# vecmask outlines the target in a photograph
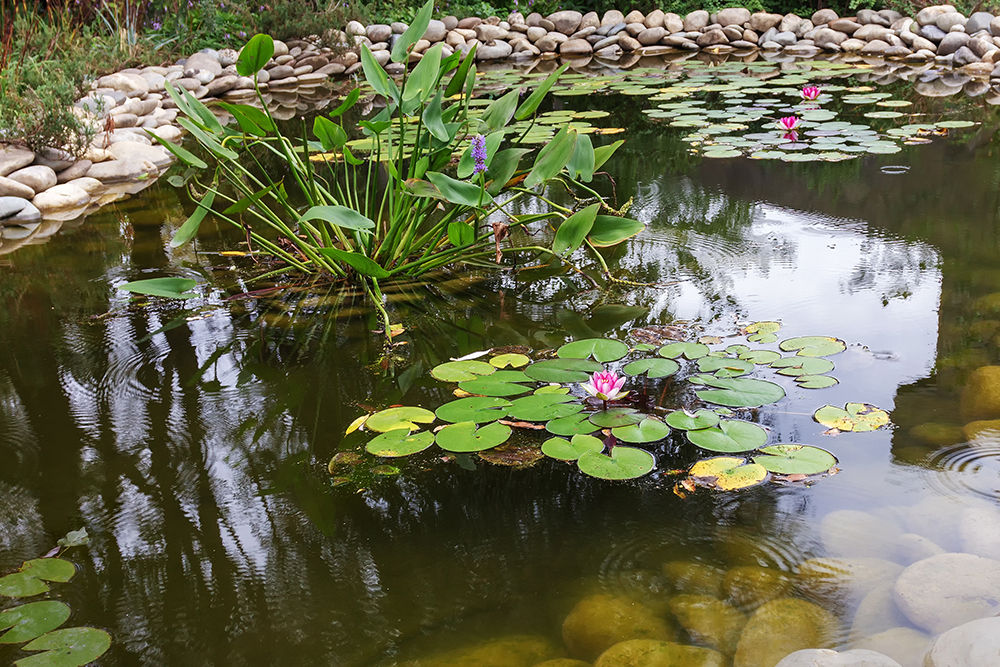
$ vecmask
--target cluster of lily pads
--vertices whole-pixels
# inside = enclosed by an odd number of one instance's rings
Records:
[[[22,604],[0,611],[0,645],[25,644],[21,648],[25,651],[38,652],[15,661],[16,667],[77,667],[93,662],[110,648],[112,638],[106,631],[90,627],[78,627],[60,628],[70,617],[70,607],[60,600],[45,599]],[[17,572],[0,577],[0,597],[20,599],[38,596],[50,592],[50,583],[66,583],[77,573],[73,562],[57,557],[44,557],[25,561]],[[84,544],[88,540],[85,530],[72,532],[58,542],[64,548]]]
[[[699,460],[687,469],[686,483],[729,491],[761,483],[775,476],[795,481],[832,470],[838,459],[826,449],[799,443],[769,443],[769,432],[751,420],[737,418],[736,409],[750,417],[756,408],[778,402],[786,396],[782,385],[754,376],[766,372],[792,378],[801,389],[821,389],[835,385],[834,363],[827,358],[847,350],[844,340],[825,336],[794,337],[779,342],[776,350],[741,343],[726,345],[722,338],[706,336],[697,340],[630,344],[611,338],[590,338],[568,342],[556,350],[530,357],[527,349],[485,351],[440,364],[429,371],[435,379],[452,385],[456,398],[433,411],[419,406],[395,406],[356,419],[347,432],[361,428],[375,434],[364,447],[369,454],[389,459],[417,454],[435,445],[448,454],[471,454],[511,446],[516,433],[521,433],[542,456],[575,464],[585,475],[608,480],[631,479],[647,475],[657,467],[653,451],[676,432],[700,451],[720,455]],[[884,427],[889,421],[886,412],[865,403],[849,403],[843,408],[827,405],[815,412],[816,421],[837,431],[861,431]],[[690,391],[694,396],[691,405],[675,409],[656,405],[657,384],[672,382],[681,375]],[[754,322],[738,332],[750,343],[762,346],[778,342],[779,322]]]

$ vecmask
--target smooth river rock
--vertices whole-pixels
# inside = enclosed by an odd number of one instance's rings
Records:
[[[8,218],[20,212],[29,202],[27,199],[13,196],[0,196],[0,219]]]
[[[57,184],[57,177],[55,171],[49,167],[41,165],[33,165],[22,168],[9,174],[7,178],[27,186],[37,193],[41,192]]]
[[[967,421],[996,418],[1000,416],[1000,366],[983,366],[971,372],[964,385],[960,402],[960,410],[963,418]]]
[[[852,648],[866,649],[880,652],[892,658],[903,667],[922,667],[925,655],[931,640],[930,636],[909,627],[894,627],[864,638],[853,643]]]
[[[571,656],[592,661],[613,645],[631,639],[649,639],[668,641],[675,638],[676,631],[667,621],[659,617],[649,608],[628,598],[603,594],[587,596],[576,604],[564,621],[562,627],[563,640]]]
[[[819,606],[803,600],[791,598],[781,598],[767,603],[759,608],[750,619],[742,632],[733,661],[733,667],[772,667],[787,655],[801,649],[830,646],[837,634],[838,622],[833,614]]]
[[[856,649],[840,652],[829,649],[803,649],[790,654],[778,662],[775,667],[901,667],[897,661],[883,654],[874,651],[863,649]]]
[[[594,667],[726,667],[727,661],[722,654],[710,649],[692,646],[687,646],[670,642],[645,639],[634,639],[616,644],[600,655],[594,663]]]
[[[30,200],[35,194],[32,188],[24,184],[0,175],[0,196],[7,196],[18,197]]]
[[[26,149],[13,146],[9,146],[0,150],[0,176],[5,176],[15,171],[31,164],[35,159],[35,153]]]
[[[54,186],[36,195],[32,202],[41,212],[44,216],[51,213],[65,210],[82,208],[91,202],[91,196],[84,190],[74,185],[68,183]]]
[[[798,584],[801,592],[805,595],[826,601],[838,601],[849,604],[862,598],[881,584],[894,581],[903,569],[901,565],[880,558],[864,557],[855,558],[817,558],[808,560],[799,565]]]
[[[861,556],[883,558],[892,553],[899,536],[903,532],[900,526],[886,519],[875,516],[866,512],[854,510],[837,510],[825,515],[820,524],[820,534],[827,551],[831,556]]]
[[[670,600],[669,607],[673,615],[688,634],[696,643],[708,646],[730,655],[735,649],[741,632],[747,621],[748,617],[727,603],[710,596],[700,595],[679,595]]]
[[[739,608],[745,610],[752,610],[775,598],[786,596],[791,589],[793,584],[792,578],[786,573],[775,569],[751,565],[734,567],[726,572],[722,584],[725,594],[729,600]]]
[[[923,663],[924,667],[971,667],[1000,665],[1000,617],[978,619],[961,625],[941,634],[933,643],[928,651]]]
[[[920,561],[906,568],[895,582],[894,598],[898,607],[914,626],[933,634],[941,633],[971,620],[1000,613],[1000,561],[964,553],[946,553]]]

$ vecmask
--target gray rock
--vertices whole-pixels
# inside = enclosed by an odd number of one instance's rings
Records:
[[[703,48],[723,44],[728,44],[728,39],[725,34],[721,29],[711,29],[703,33],[697,38],[696,43],[699,47]]]
[[[831,9],[820,9],[812,15],[811,20],[814,25],[818,25],[827,24],[838,19],[837,13]]]
[[[742,26],[750,20],[751,14],[749,10],[741,7],[729,8],[720,10],[716,15],[716,22],[725,27],[731,25]]]
[[[1000,36],[1000,15],[992,19],[990,23],[989,28],[990,33],[994,36]]]
[[[898,539],[894,549],[894,559],[904,565],[909,565],[926,558],[945,553],[942,548],[926,537],[913,533],[903,533]]]
[[[0,219],[8,218],[18,213],[26,207],[29,203],[28,199],[14,196],[0,196]]]
[[[774,35],[771,40],[782,46],[790,46],[796,43],[797,39],[794,33],[787,31],[781,31]]]
[[[6,222],[16,224],[23,224],[36,222],[42,219],[42,215],[38,208],[31,203],[29,203],[18,212],[18,213],[11,217],[6,219]]]
[[[886,655],[874,651],[863,649],[854,649],[842,652],[838,652],[831,649],[803,649],[790,654],[778,662],[774,667],[901,667],[899,663]]]
[[[658,43],[661,39],[667,35],[666,30],[662,27],[655,27],[644,30],[636,36],[637,41],[642,45],[650,45]]]
[[[87,177],[96,179],[104,184],[133,181],[155,175],[158,171],[155,165],[144,160],[121,160],[115,159],[92,165],[87,173]]]
[[[391,26],[386,24],[371,24],[366,29],[366,35],[373,43],[382,42],[388,42],[392,35],[393,34]]]
[[[35,196],[32,202],[41,212],[43,216],[55,212],[86,207],[91,202],[91,196],[84,190],[74,185],[68,183],[55,186]]]
[[[894,627],[907,625],[908,621],[904,614],[899,610],[895,602],[893,582],[888,581],[878,585],[863,597],[854,614],[850,633],[852,637],[858,638],[870,635],[890,629]]]
[[[89,168],[94,163],[90,160],[86,159],[82,159],[77,161],[69,167],[57,173],[57,183],[61,184],[78,178],[84,176]]]
[[[501,27],[483,23],[475,27],[476,35],[480,42],[488,44],[496,40],[502,40],[508,37],[509,31]]]
[[[744,29],[737,25],[730,25],[723,28],[723,31],[726,35],[730,42],[741,40],[743,36]]]
[[[940,633],[974,619],[997,614],[1000,610],[1000,561],[962,553],[946,553],[922,560],[906,568],[895,583],[894,596],[897,605],[914,626],[934,634]]]
[[[862,27],[859,23],[851,20],[842,18],[831,22],[828,24],[828,28],[841,32],[850,36]]]
[[[582,21],[583,14],[574,10],[562,10],[554,13],[548,16],[548,20],[552,22],[558,32],[569,35],[575,32],[579,27]]]
[[[877,39],[885,42],[889,42],[889,36],[894,33],[886,27],[874,24],[865,24],[851,36],[857,39],[862,39],[868,41]]]
[[[824,49],[829,50],[839,51],[839,45],[849,37],[845,33],[827,28],[821,28],[815,32],[813,39],[817,46]]]
[[[970,35],[982,30],[989,30],[991,23],[995,16],[988,12],[980,11],[974,13],[970,16],[965,24],[965,31]]]
[[[710,16],[708,12],[704,10],[696,10],[686,15],[683,21],[683,30],[687,32],[699,31],[708,25]]]
[[[57,184],[57,178],[55,172],[52,168],[42,165],[32,165],[15,171],[9,174],[6,178],[20,183],[29,187],[37,194]]]
[[[859,24],[866,25],[874,24],[888,27],[891,22],[872,9],[862,9],[857,12],[856,17]]]
[[[513,48],[510,43],[502,40],[497,40],[492,44],[480,44],[477,49],[476,54],[476,60],[494,60],[506,58],[511,55]]]
[[[585,40],[579,39],[569,39],[560,44],[559,49],[559,53],[563,55],[576,56],[592,54],[593,49],[592,45]]]
[[[756,12],[749,17],[749,28],[759,33],[764,32],[769,29],[777,26],[782,20],[783,16],[779,14],[768,13],[764,12]]]
[[[933,42],[938,43],[943,40],[947,33],[941,30],[935,25],[925,25],[927,26],[922,26],[918,32],[920,36]]]
[[[619,35],[614,35],[614,36],[602,38],[601,40],[593,44],[593,49],[596,53],[610,46],[617,45],[621,36]]]
[[[948,630],[935,639],[927,653],[923,663],[925,667],[965,667],[995,665],[1000,661],[1000,618],[980,618]]]
[[[860,51],[861,55],[885,56],[891,47],[887,42],[877,39],[869,41]]]
[[[26,149],[13,146],[8,146],[0,150],[0,176],[5,176],[16,170],[29,165],[33,163],[36,157],[34,152]]]
[[[985,36],[980,36],[976,37],[972,37],[967,46],[979,59],[982,59],[990,52],[998,49],[997,45],[989,38]]]
[[[235,65],[238,59],[239,54],[235,49],[225,48],[218,51],[218,57],[220,65],[224,68]]]
[[[938,16],[935,21],[935,25],[944,32],[949,32],[956,26],[965,26],[967,19],[961,14],[957,12],[950,12]]]
[[[778,27],[778,32],[791,32],[796,33],[806,19],[804,19],[793,13],[789,13],[784,15]]]
[[[625,22],[624,14],[618,10],[608,10],[603,15],[600,22],[600,26],[610,26]]]
[[[894,659],[903,667],[921,667],[930,642],[930,636],[908,627],[895,627],[871,635],[852,643],[851,648],[873,650],[884,654]]]
[[[149,93],[149,83],[141,76],[137,74],[119,72],[101,77],[97,82],[98,86],[110,88],[128,95],[142,97]]]
[[[199,52],[192,55],[185,61],[185,70],[200,70],[210,72],[213,77],[221,75],[222,71],[222,66],[219,61],[217,55]]]
[[[0,196],[10,196],[22,198],[30,200],[34,197],[35,191],[30,187],[17,181],[1,176],[0,177]]]
[[[952,32],[945,35],[938,46],[937,53],[940,56],[952,54],[956,52],[967,45],[970,39],[969,35],[962,32]]]
[[[442,21],[433,19],[429,23],[428,27],[422,38],[432,43],[443,41],[447,34],[448,30]]]
[[[58,172],[73,164],[75,160],[71,154],[65,151],[48,147],[46,147],[37,152],[33,164],[47,166]]]

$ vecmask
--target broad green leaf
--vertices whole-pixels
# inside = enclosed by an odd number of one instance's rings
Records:
[[[771,350],[759,349],[752,349],[745,345],[731,345],[725,349],[727,353],[735,355],[740,359],[751,362],[756,365],[768,365],[781,357],[780,353]]]
[[[485,362],[467,359],[458,361],[451,361],[440,364],[432,369],[429,373],[436,379],[446,382],[461,382],[475,379],[479,377],[493,374],[497,370],[494,366]]]
[[[508,370],[498,370],[494,374],[471,380],[464,381],[459,383],[458,388],[471,394],[500,397],[515,396],[528,392],[532,388],[520,383],[532,383],[533,380],[520,371]]]
[[[323,116],[315,116],[313,127],[313,135],[321,142],[324,151],[332,151],[341,147],[347,142],[348,138],[346,133],[340,125]]]
[[[370,258],[360,253],[352,251],[346,251],[334,248],[318,248],[319,253],[340,262],[347,264],[360,274],[378,279],[382,279],[387,277],[391,274],[376,262]]]
[[[16,598],[33,596],[48,591],[49,587],[41,580],[28,573],[20,572],[16,572],[0,578],[0,596],[3,596]]]
[[[0,630],[9,630],[0,636],[0,644],[10,644],[27,642],[62,625],[70,616],[70,607],[63,602],[52,600],[45,600],[22,605],[0,612]]]
[[[572,155],[567,165],[567,170],[571,178],[587,183],[592,181],[595,168],[595,158],[594,147],[588,134],[581,134],[578,138]]]
[[[844,408],[827,405],[820,408],[814,413],[814,419],[822,425],[842,431],[872,431],[890,424],[890,420],[887,413],[874,405],[862,403],[847,403]]]
[[[552,244],[553,252],[564,257],[580,247],[591,230],[600,205],[596,203],[573,214],[562,222],[557,229]]]
[[[704,486],[725,491],[747,488],[761,483],[767,479],[768,473],[761,465],[747,462],[745,459],[736,457],[715,457],[697,461],[689,470],[689,476],[696,482]]]
[[[475,56],[478,44],[476,44],[469,50],[461,64],[454,74],[445,90],[444,95],[447,99],[462,92],[466,84],[467,78],[475,60]]]
[[[234,117],[242,130],[248,134],[262,137],[275,130],[274,124],[270,117],[262,110],[250,105],[244,104],[235,104],[219,101],[218,104],[231,113]]]
[[[90,538],[85,528],[73,531],[69,531],[64,537],[57,540],[57,544],[62,547],[67,548],[85,546],[90,543]]]
[[[64,583],[69,581],[76,573],[76,568],[74,564],[66,560],[57,558],[40,558],[27,561],[22,565],[21,570],[39,579],[52,582],[59,582]]]
[[[337,205],[312,206],[302,215],[301,221],[321,220],[346,229],[368,233],[376,227],[374,222],[353,209]]]
[[[170,243],[170,247],[176,248],[185,245],[196,236],[204,219],[214,203],[215,193],[216,192],[209,190],[197,205],[196,209],[175,233]]]
[[[198,295],[189,291],[198,284],[195,280],[182,278],[164,277],[130,282],[119,286],[118,289],[136,294],[165,297],[165,298],[188,299]]]
[[[627,375],[636,376],[645,374],[651,379],[666,377],[675,373],[679,370],[679,365],[675,360],[660,358],[650,358],[637,360],[625,365],[621,371]]]
[[[516,108],[519,96],[519,90],[515,88],[491,103],[484,112],[481,120],[490,131],[496,131],[505,127],[513,116]]]
[[[777,369],[778,374],[788,376],[820,375],[833,370],[834,366],[833,362],[821,357],[799,356],[779,358],[771,363],[771,367]]]
[[[237,160],[239,156],[236,152],[224,146],[213,137],[196,125],[186,117],[177,117],[176,122],[193,135],[200,143],[217,157],[226,160]]]
[[[439,407],[436,412],[438,419],[452,423],[471,421],[477,423],[484,423],[498,420],[506,416],[512,404],[503,398],[493,397],[468,397],[449,402]]]
[[[568,416],[582,411],[583,407],[574,396],[557,394],[534,394],[513,400],[508,414],[513,418],[528,421],[542,422]]]
[[[831,376],[823,375],[802,375],[795,378],[797,386],[808,389],[821,389],[830,387],[840,383],[837,379]]]
[[[823,357],[843,352],[846,348],[846,343],[842,340],[834,337],[816,336],[790,338],[779,343],[779,348],[784,351],[797,351],[798,356]]]
[[[557,351],[557,356],[563,359],[583,359],[592,358],[596,361],[604,363],[620,360],[630,351],[626,344],[618,340],[603,338],[591,338],[572,341],[561,346]]]
[[[714,373],[718,377],[735,377],[747,374],[753,370],[754,364],[748,361],[726,357],[705,356],[697,360],[697,365],[700,372],[707,373]]]
[[[595,218],[593,226],[587,238],[590,243],[597,247],[611,247],[637,235],[645,229],[645,224],[634,219],[614,216],[599,215]]]
[[[391,61],[397,63],[406,63],[408,59],[411,48],[427,31],[433,9],[433,0],[428,0],[417,12],[409,26],[397,40],[391,51]]]
[[[442,95],[440,90],[425,108],[422,117],[424,126],[430,133],[435,138],[442,142],[446,142],[450,141],[452,137],[448,129],[442,119]]]
[[[609,145],[596,147],[594,150],[595,156],[595,171],[601,168],[625,142],[622,140],[618,140]]]
[[[158,136],[152,131],[148,129],[146,131],[155,141],[163,146],[174,155],[183,163],[196,169],[205,169],[209,166],[202,160],[182,147]]]
[[[523,354],[517,353],[507,353],[494,356],[488,362],[495,367],[500,369],[508,367],[515,368],[521,368],[530,363],[530,358]]]
[[[469,421],[449,425],[437,432],[435,440],[438,446],[446,451],[457,452],[479,452],[502,444],[510,438],[512,431],[510,427],[496,422],[477,427],[476,423]]]
[[[236,65],[237,72],[242,76],[253,77],[264,67],[274,54],[274,42],[270,35],[261,33],[253,36],[241,50]]]
[[[546,423],[546,430],[558,436],[571,436],[579,434],[589,434],[599,429],[599,427],[593,424],[589,419],[589,414],[583,413],[578,413],[569,416],[553,419]]]
[[[25,651],[44,651],[19,660],[14,663],[16,667],[79,667],[92,662],[102,655],[111,647],[111,637],[106,631],[88,627],[74,627],[51,631],[35,639],[21,648]]]
[[[497,152],[490,162],[487,175],[490,180],[487,186],[487,191],[494,196],[500,193],[517,171],[521,159],[525,154],[530,153],[530,149],[520,148],[509,148]]]
[[[401,406],[386,409],[372,414],[365,422],[366,428],[378,432],[386,432],[399,429],[404,429],[411,432],[419,429],[418,424],[429,424],[434,422],[435,414],[427,409],[411,406]]]
[[[556,383],[574,383],[585,382],[590,378],[590,374],[604,369],[600,363],[584,359],[551,359],[535,362],[526,368],[525,373],[530,377],[538,381]]]
[[[412,70],[406,81],[402,96],[404,102],[416,99],[423,103],[434,93],[436,83],[438,79],[443,43],[437,43],[425,51],[421,59]]]
[[[613,428],[631,425],[640,423],[645,416],[632,408],[609,408],[609,409],[597,412],[590,415],[590,421],[597,426],[604,428]]]
[[[380,434],[367,443],[366,450],[371,454],[381,457],[398,457],[407,456],[425,450],[434,443],[434,434],[428,431],[420,431],[413,433],[406,429],[394,429]]]
[[[454,204],[477,208],[492,205],[493,197],[479,186],[472,183],[460,181],[439,172],[426,172],[426,178],[439,190],[446,200]]]
[[[362,67],[366,80],[376,93],[380,95],[389,102],[399,102],[399,91],[395,84],[390,78],[386,72],[374,57],[367,45],[361,44],[361,59]]]
[[[621,441],[632,443],[647,443],[659,441],[667,437],[670,432],[670,428],[662,422],[658,420],[650,418],[646,418],[637,424],[612,428],[612,434]]]
[[[767,440],[767,432],[758,425],[748,422],[733,420],[723,421],[716,427],[686,431],[688,441],[705,450],[723,453],[734,453],[754,450],[765,444]]]
[[[524,120],[535,113],[546,95],[563,73],[570,67],[567,63],[554,71],[521,103],[514,114],[514,118],[519,121]]]
[[[837,458],[828,451],[812,446],[797,444],[779,444],[761,448],[760,454],[753,456],[753,461],[762,466],[770,472],[780,474],[794,474],[811,475],[825,472],[837,465]]]
[[[695,392],[698,397],[707,402],[730,407],[758,407],[779,401],[786,394],[781,386],[767,381],[750,378],[715,378],[711,376],[701,376],[697,383],[712,387],[708,389],[700,389]]]
[[[609,480],[623,480],[641,477],[652,471],[655,466],[655,460],[651,454],[641,449],[623,446],[615,446],[608,455],[598,452],[588,452],[581,455],[577,461],[577,465],[582,472],[592,477]]]
[[[673,428],[686,431],[711,428],[719,424],[719,417],[717,413],[711,410],[702,409],[692,413],[682,410],[676,410],[668,414],[665,419],[666,423]]]
[[[576,461],[582,455],[588,452],[602,452],[605,444],[598,438],[584,434],[575,434],[570,441],[557,437],[550,438],[543,443],[541,449],[543,454],[552,458],[565,461]]]
[[[359,99],[361,94],[361,88],[355,88],[350,91],[340,105],[328,113],[328,117],[333,118],[339,117],[355,106]]]
[[[578,135],[576,131],[564,126],[547,145],[540,150],[533,167],[524,181],[525,187],[532,188],[556,176],[566,165],[573,153]]]
[[[710,350],[706,345],[700,343],[684,342],[676,342],[665,345],[658,350],[658,354],[662,357],[676,359],[682,356],[690,360],[696,360],[709,354]]]
[[[447,228],[447,235],[450,243],[455,247],[459,247],[471,244],[475,241],[475,227],[470,223],[459,221],[451,221]]]

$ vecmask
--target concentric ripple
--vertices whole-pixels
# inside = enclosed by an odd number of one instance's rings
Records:
[[[1000,432],[967,443],[943,448],[929,456],[927,465],[931,474],[931,484],[949,493],[965,493],[970,492],[994,500],[1000,497]]]

